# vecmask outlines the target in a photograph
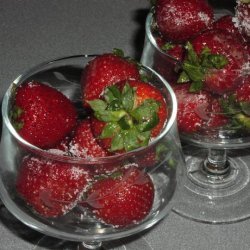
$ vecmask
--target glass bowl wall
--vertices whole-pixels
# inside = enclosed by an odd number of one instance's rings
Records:
[[[146,74],[152,84],[156,85],[161,91],[166,98],[169,111],[169,118],[162,133],[147,147],[138,149],[124,154],[107,157],[108,158],[88,159],[76,158],[58,155],[45,150],[42,150],[22,139],[11,124],[10,113],[12,106],[16,87],[25,81],[34,80],[50,85],[61,91],[65,95],[74,102],[77,107],[81,109],[81,100],[80,81],[82,69],[93,57],[91,56],[79,55],[62,58],[40,64],[20,76],[15,80],[11,84],[4,97],[2,105],[3,125],[0,152],[1,156],[0,171],[0,195],[3,202],[13,215],[14,215],[21,221],[32,228],[53,237],[74,241],[102,241],[120,238],[132,235],[148,228],[152,226],[167,215],[173,206],[184,164],[178,135],[176,127],[176,118],[177,106],[175,96],[171,88],[165,80],[154,71],[147,67],[142,67],[141,73]],[[163,144],[165,151],[153,166],[148,167],[144,169],[150,176],[154,184],[155,190],[155,196],[152,210],[148,216],[141,222],[127,227],[119,228],[113,227],[97,220],[86,210],[80,206],[77,206],[67,214],[58,218],[45,218],[34,212],[32,210],[16,192],[15,183],[22,158],[27,155],[30,155],[54,162],[63,162],[72,166],[76,165],[84,168],[86,167],[97,168],[117,164],[123,165],[130,163],[136,163],[144,158],[148,152],[154,150]]]

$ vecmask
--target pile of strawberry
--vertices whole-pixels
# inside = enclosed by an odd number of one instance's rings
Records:
[[[109,53],[97,56],[83,69],[81,80],[82,108],[87,115],[83,119],[73,102],[56,89],[46,84],[35,81],[24,82],[16,88],[13,107],[11,113],[12,124],[23,138],[32,144],[46,151],[69,157],[75,157],[89,160],[89,164],[69,163],[63,161],[44,158],[36,155],[25,155],[20,165],[16,185],[17,191],[27,204],[31,206],[36,213],[46,217],[56,217],[61,216],[72,210],[77,205],[84,206],[103,222],[116,226],[126,226],[141,221],[150,213],[154,198],[154,185],[149,175],[141,165],[153,164],[156,156],[154,152],[150,151],[147,157],[144,153],[141,162],[129,162],[115,161],[107,164],[102,160],[103,164],[91,164],[91,160],[121,154],[147,145],[154,138],[158,136],[167,121],[168,111],[166,100],[159,90],[141,76],[139,66],[133,60],[126,58],[120,53]]]
[[[154,68],[167,79],[174,88],[178,101],[178,123],[179,131],[184,134],[198,133],[201,134],[222,129],[225,131],[232,130],[237,131],[236,134],[249,133],[250,129],[250,38],[250,0],[236,0],[235,15],[227,15],[220,17],[216,20],[216,16],[213,9],[206,0],[156,0],[154,7],[154,22],[152,26],[152,31],[158,45],[162,50],[177,60],[177,62],[161,54],[156,54],[154,61]]]

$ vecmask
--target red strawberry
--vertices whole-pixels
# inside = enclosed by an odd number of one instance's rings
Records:
[[[104,138],[100,138],[101,135],[103,130],[106,125],[106,122],[100,120],[93,116],[91,116],[91,123],[92,131],[94,136],[98,142],[103,148],[109,152],[110,152],[111,145],[112,141],[112,137]],[[122,151],[118,150],[116,150],[116,153],[122,153]]]
[[[235,115],[236,118],[241,125],[250,131],[250,75],[248,75],[242,85],[236,90],[234,95],[236,100],[236,103],[239,105],[240,109],[241,112]]]
[[[145,173],[133,167],[131,167],[120,172],[99,180],[93,184],[93,185],[87,193],[87,198],[86,202],[93,207],[93,211],[97,217],[106,223],[122,227],[130,225],[141,221],[150,213],[154,198],[154,186],[149,176]]]
[[[28,156],[22,160],[16,184],[17,191],[29,205],[31,205],[36,212],[46,217],[55,217],[63,215],[72,209],[76,204],[87,187],[88,183],[91,178],[89,172],[81,166],[72,165],[62,162],[50,161],[36,157]]]
[[[184,58],[184,55],[185,51],[182,45],[178,44],[174,44],[169,42],[165,42],[162,38],[158,37],[157,39],[157,43],[159,47],[164,53],[158,52],[155,53],[154,58],[154,64],[153,66],[156,71],[161,75],[171,84],[177,80],[178,76],[178,66],[176,60],[180,62],[182,62]]]
[[[26,140],[37,147],[44,148],[51,148],[57,144],[75,127],[77,119],[77,112],[71,101],[59,91],[47,85],[34,81],[26,82],[17,87],[14,105],[12,112],[13,125],[17,128],[19,134]]]
[[[182,61],[184,58],[184,49],[182,45],[180,44],[175,44],[171,42],[167,41],[166,41],[161,37],[159,37],[155,40],[157,40],[157,43],[160,49],[162,50],[172,57],[179,61]]]
[[[229,15],[226,15],[221,17],[213,23],[213,29],[220,29],[229,32],[229,33],[238,37],[238,39],[242,39],[243,40],[242,36],[239,30],[235,25],[234,20],[235,18],[233,16]]]
[[[246,40],[246,41],[250,42],[250,2],[247,0],[238,0],[236,1],[235,16],[234,21],[236,26],[240,31],[243,36]]]
[[[187,40],[203,30],[207,29],[211,24],[213,20],[213,10],[211,6],[204,0],[156,0],[156,22],[158,26],[160,33],[167,39],[177,42],[182,42]]]
[[[98,56],[90,62],[83,71],[81,81],[82,89],[82,93],[84,105],[87,105],[88,101],[99,98],[102,93],[106,87],[114,84],[117,82],[128,79],[140,79],[139,71],[135,63],[133,63],[122,57],[114,54],[105,54]]]
[[[235,92],[236,101],[242,103],[244,102],[250,104],[250,75],[249,75],[247,76],[246,76],[243,82],[243,84],[238,87]]]
[[[186,46],[187,50],[187,57],[183,64],[184,74],[180,76],[179,82],[192,81],[192,85],[191,88],[195,91],[201,89],[204,85],[207,90],[219,94],[223,94],[234,90],[241,81],[241,76],[248,61],[248,55],[245,51],[245,49],[241,42],[232,35],[227,32],[220,30],[207,30],[192,40],[192,44],[188,42]]]
[[[220,128],[228,124],[229,124],[229,118],[224,114],[223,109],[221,106],[219,98],[217,98],[213,97],[211,103],[211,111],[209,115],[209,119],[206,123],[205,125],[205,129],[209,129],[207,128],[213,129]]]
[[[130,80],[131,81],[121,82],[106,89],[104,93],[103,100],[95,100],[89,103],[91,106],[97,119],[92,119],[93,134],[99,139],[99,143],[106,149],[110,151],[117,152],[129,151],[148,144],[149,140],[157,136],[161,131],[166,121],[168,113],[166,101],[160,91],[152,85],[148,83],[140,81]]]
[[[189,84],[182,84],[180,85],[176,85],[174,88],[178,103],[178,107],[177,120],[179,131],[183,133],[190,133],[199,131],[202,128],[203,124],[209,120],[208,112],[211,110],[210,103],[211,96],[208,92],[204,91],[200,91],[196,93],[189,92],[189,88],[190,88]]]
[[[93,135],[91,127],[90,119],[86,117],[86,119],[80,122],[76,129],[73,137],[70,143],[69,148],[70,153],[74,156],[84,158],[91,158],[104,157],[108,155],[108,153],[97,143],[96,139]]]
[[[237,88],[235,92],[229,95],[225,95],[223,99],[222,100],[222,106],[224,111],[231,120],[234,129],[243,130],[241,131],[250,133],[250,84],[249,79],[250,81],[250,75],[246,76],[242,84]]]
[[[160,90],[148,83],[139,81],[130,81],[129,83],[131,87],[135,88],[136,90],[136,94],[135,105],[136,107],[140,106],[144,102],[151,99],[157,101],[160,105],[160,106],[157,113],[159,120],[158,124],[152,129],[151,133],[151,137],[155,137],[159,135],[166,122],[168,114],[167,106],[166,101],[163,96]]]
[[[80,122],[76,129],[73,137],[69,145],[69,151],[72,156],[78,157],[91,160],[93,158],[106,157],[111,155],[111,153],[107,151],[102,147],[99,144],[93,134],[92,130],[92,126],[90,118],[86,118],[86,119]],[[96,175],[108,173],[111,173],[119,169],[122,164],[121,160],[112,159],[112,163],[103,161],[102,163],[100,160],[98,164],[94,163],[93,164],[89,164],[91,172],[92,172]]]

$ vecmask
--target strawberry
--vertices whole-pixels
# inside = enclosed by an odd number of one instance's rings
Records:
[[[135,167],[132,166],[119,172],[114,173],[110,176],[105,177],[96,181],[87,192],[87,196],[86,203],[91,206],[96,217],[108,224],[121,227],[127,226],[142,221],[150,212],[153,204],[154,196],[154,186],[149,175],[139,170]]]
[[[237,37],[243,41],[243,38],[239,30],[235,25],[234,20],[236,18],[230,15],[226,15],[219,18],[219,19],[214,22],[212,28],[215,29],[220,29],[226,31],[231,34]]]
[[[25,156],[20,167],[16,183],[16,187],[17,191],[26,202],[39,214],[46,217],[55,217],[63,215],[72,209],[76,204],[87,187],[88,183],[91,179],[91,175],[89,174],[88,170],[81,166],[73,165],[66,163],[47,160],[33,156]]]
[[[181,44],[177,44],[167,41],[163,41],[165,40],[161,37],[158,37],[156,40],[159,47],[159,48],[172,57],[179,61],[182,61],[184,58],[184,49],[182,45]]]
[[[178,127],[180,132],[185,133],[191,133],[199,131],[202,127],[204,123],[209,120],[208,112],[209,113],[211,109],[210,101],[211,103],[211,94],[203,90],[194,93],[189,91],[189,84],[181,84],[174,86],[174,91],[176,95],[178,103],[177,121]]]
[[[236,89],[235,94],[237,102],[240,102],[243,106],[243,102],[244,103],[248,105],[250,104],[250,75],[249,75],[247,76],[246,76],[244,80],[242,85],[241,85]]]
[[[181,44],[176,44],[169,42],[165,42],[162,37],[158,37],[156,40],[159,47],[164,53],[155,53],[154,58],[154,64],[153,66],[156,71],[161,75],[171,84],[177,80],[178,76],[178,68],[179,64],[177,62],[178,60],[180,64],[183,61],[184,57],[185,50]]]
[[[241,81],[241,75],[243,72],[245,66],[248,62],[248,56],[242,43],[232,35],[225,31],[217,29],[219,30],[208,30],[197,36],[191,42],[186,44],[187,54],[186,58],[183,63],[183,70],[177,82],[192,82],[190,91],[198,91],[204,87],[211,92],[222,95],[223,94],[234,90]]]
[[[41,148],[51,148],[60,142],[75,127],[77,119],[77,112],[71,101],[59,91],[49,86],[38,82],[32,81],[30,82],[26,82],[17,87],[14,103],[11,113],[13,125],[14,125],[21,136],[30,143]]]
[[[116,82],[128,79],[140,79],[139,72],[136,64],[123,57],[119,55],[109,53],[107,54],[99,55],[88,64],[83,71],[81,79],[82,91],[83,101],[85,106],[88,106],[87,102],[91,100],[99,98],[102,93],[106,87],[115,84]]]
[[[108,137],[104,136],[103,138],[102,133],[106,125],[106,122],[102,121],[98,119],[94,116],[91,116],[91,126],[94,137],[95,137],[100,145],[106,150],[111,153],[111,152],[112,136]],[[114,153],[122,153],[122,151],[117,149]]]
[[[246,40],[248,42],[250,42],[250,1],[248,0],[238,0],[236,1],[235,16],[234,21],[236,26],[240,31],[240,32]]]
[[[250,75],[246,76],[242,84],[237,88],[235,92],[224,96],[221,101],[222,107],[224,112],[228,117],[230,120],[229,128],[235,130],[235,132],[240,131],[244,132],[245,133],[246,131],[250,132],[250,82],[249,84]]]
[[[72,155],[72,156],[84,158],[91,158],[104,157],[108,155],[108,153],[97,143],[96,139],[93,135],[91,127],[90,119],[88,118],[85,119],[79,123],[75,130],[74,135],[70,143],[69,144],[69,150]]]
[[[89,116],[79,123],[74,133],[74,135],[69,144],[69,152],[71,156],[76,157],[87,159],[91,161],[95,158],[106,157],[111,155],[111,153],[107,151],[102,147],[99,144],[93,134],[92,129],[92,125]],[[98,158],[98,164],[95,162],[92,164],[89,163],[89,168],[93,174],[98,175],[102,174],[111,173],[119,169],[122,164],[122,160],[112,159],[112,163],[109,161],[105,162],[105,161],[101,162],[102,160]]]
[[[191,38],[198,33],[208,28],[212,24],[213,20],[213,11],[212,7],[208,4],[206,0],[156,0],[155,11],[156,22],[158,26],[159,32],[168,40],[176,42],[183,42]]]
[[[211,111],[209,115],[209,120],[207,121],[205,125],[205,129],[211,128],[209,129],[216,129],[221,128],[227,125],[230,121],[229,119],[224,112],[220,102],[220,98],[212,97],[211,106]]]
[[[95,118],[92,119],[93,134],[99,139],[99,143],[107,150],[113,152],[120,152],[129,151],[147,145],[149,141],[160,133],[166,121],[168,113],[166,101],[160,91],[151,84],[137,80],[130,80],[121,82],[105,89],[102,99],[98,99],[88,102],[94,111]]]
[[[241,112],[235,115],[236,118],[239,123],[249,130],[250,130],[250,75],[248,75],[242,85],[236,90],[234,94],[236,102],[239,106]]]

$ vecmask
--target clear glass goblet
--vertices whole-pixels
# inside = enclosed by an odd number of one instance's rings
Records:
[[[111,249],[110,245],[105,242],[116,240],[135,235],[151,227],[168,215],[172,208],[179,188],[184,162],[177,130],[176,122],[177,104],[175,96],[171,88],[165,80],[153,70],[142,66],[140,70],[142,75],[146,76],[149,81],[160,89],[167,101],[169,117],[161,134],[147,146],[123,154],[100,158],[86,159],[60,155],[48,150],[43,150],[27,142],[20,136],[12,125],[10,115],[16,88],[23,82],[33,80],[47,84],[59,90],[72,101],[81,112],[80,117],[86,115],[82,107],[81,87],[80,82],[82,71],[89,61],[93,59],[95,55],[76,55],[49,61],[32,68],[15,79],[11,84],[3,98],[2,107],[3,125],[0,152],[1,156],[0,171],[0,196],[7,209],[19,220],[33,229],[46,235],[38,243],[35,249],[40,249],[41,245],[54,249],[98,249],[102,246]],[[59,163],[65,164],[72,168],[76,166],[83,169],[90,168],[94,171],[112,166],[133,166],[140,162],[140,170],[149,175],[154,187],[154,198],[151,210],[146,218],[129,226],[120,227],[109,225],[97,219],[87,207],[82,205],[82,201],[76,204],[69,212],[62,216],[54,218],[47,218],[38,214],[20,197],[16,189],[16,181],[22,160],[28,156],[39,158],[46,162]],[[144,167],[143,162],[148,155],[156,153],[154,164]],[[124,249],[133,249],[133,243],[131,248],[127,245]],[[147,249],[146,245],[142,243],[143,248]],[[113,189],[113,193],[118,192]]]
[[[250,198],[249,194],[250,190],[250,152],[246,149],[250,147],[250,137],[249,130],[239,134],[235,129],[226,129],[222,127],[213,131],[206,131],[206,133],[190,133],[190,134],[179,132],[182,144],[186,162],[186,170],[183,188],[179,202],[175,204],[173,211],[182,216],[197,221],[207,223],[229,223],[243,220],[250,217]],[[180,61],[163,51],[158,45],[157,40],[157,32],[155,32],[155,25],[154,16],[151,11],[147,16],[145,28],[146,31],[144,47],[141,59],[141,63],[154,69],[166,79],[170,83],[176,83],[181,65]],[[216,9],[215,14],[216,18],[233,13],[228,9]],[[239,79],[242,81],[249,75],[249,71],[245,76]]]

